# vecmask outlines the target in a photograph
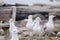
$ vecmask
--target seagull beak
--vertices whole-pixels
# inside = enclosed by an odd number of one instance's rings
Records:
[[[53,15],[53,17],[56,17],[56,15]]]

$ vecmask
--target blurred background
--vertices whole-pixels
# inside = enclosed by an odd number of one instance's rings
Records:
[[[9,29],[9,26],[7,24],[8,24],[10,18],[12,18],[12,14],[13,14],[13,8],[12,8],[14,6],[16,7],[16,15],[15,15],[16,17],[15,17],[16,22],[15,23],[18,28],[25,27],[27,22],[25,20],[27,20],[29,15],[33,15],[33,19],[35,19],[36,17],[41,17],[42,20],[42,25],[44,25],[44,23],[46,23],[48,20],[49,15],[53,15],[56,16],[53,20],[54,21],[54,26],[55,26],[54,32],[57,32],[60,31],[60,0],[0,0],[0,23],[5,23],[5,24],[1,24],[5,26],[2,26],[0,25],[0,40],[4,40],[5,35],[7,33],[6,28],[8,30]],[[9,34],[7,34],[8,36]],[[5,30],[5,31],[4,30]],[[8,32],[9,33],[9,32]],[[19,36],[20,36],[20,35]],[[55,39],[54,39],[55,40]],[[58,40],[58,39],[57,39]],[[60,39],[59,40],[60,40]]]

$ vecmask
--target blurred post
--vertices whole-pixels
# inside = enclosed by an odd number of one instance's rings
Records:
[[[12,17],[15,22],[16,16],[16,6],[13,6],[13,12]]]
[[[4,0],[0,0],[0,5],[1,7],[4,3]]]

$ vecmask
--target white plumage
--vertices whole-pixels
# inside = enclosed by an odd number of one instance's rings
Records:
[[[9,31],[11,35],[11,40],[19,40],[18,37],[18,32],[17,28],[14,23],[13,19],[11,19],[9,20],[10,26]]]
[[[34,22],[35,22],[34,25],[33,29],[33,33],[39,35],[40,36],[44,35],[44,31],[42,26],[40,25],[41,19],[38,17],[37,17]]]
[[[32,15],[30,15],[28,16],[28,20],[26,26],[26,27],[28,30],[32,30],[34,23],[33,22]]]
[[[50,15],[49,18],[48,22],[44,25],[44,29],[47,34],[50,35],[51,32],[52,34],[54,27],[53,19],[55,17],[52,15]]]

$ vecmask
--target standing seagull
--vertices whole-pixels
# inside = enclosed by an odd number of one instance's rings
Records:
[[[44,25],[44,29],[45,31],[48,35],[49,37],[52,32],[53,34],[54,25],[53,21],[54,15],[50,15],[49,18],[48,22]]]
[[[34,20],[35,24],[34,22],[33,32],[34,34],[39,35],[39,37],[43,36],[44,35],[44,31],[43,28],[40,23],[41,21],[42,20],[38,17]]]
[[[33,22],[32,15],[30,15],[28,16],[28,20],[26,26],[26,27],[28,30],[32,30],[34,22],[33,24]]]
[[[18,32],[17,28],[14,23],[14,20],[12,19],[9,20],[10,26],[9,30],[11,35],[11,40],[19,40],[18,37]]]

